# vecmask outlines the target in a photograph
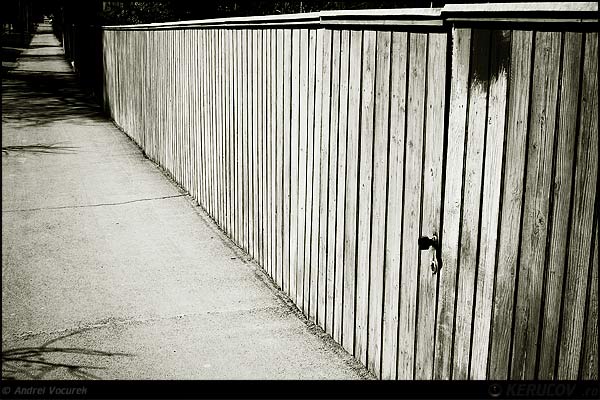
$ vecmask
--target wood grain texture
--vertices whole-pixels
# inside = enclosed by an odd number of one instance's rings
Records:
[[[398,340],[398,325],[400,286],[400,278],[402,239],[403,194],[404,182],[404,166],[406,106],[406,93],[408,49],[408,34],[403,32],[393,32],[391,40],[391,60],[390,105],[388,188],[384,274],[384,306],[382,315],[383,323],[383,339],[381,355],[382,359],[381,374],[381,379],[395,379],[397,368]]]
[[[553,151],[560,55],[560,33],[536,33],[534,60],[536,65],[533,75],[527,157],[528,161],[525,182],[525,199],[523,209],[523,229],[521,239],[521,256],[519,268],[513,347],[513,357],[511,371],[511,377],[515,379],[533,379],[535,375],[535,366],[543,280],[545,261],[545,246],[547,238]]]
[[[595,239],[594,244],[594,250],[592,259],[590,285],[587,303],[588,304],[585,319],[586,323],[585,338],[579,379],[586,380],[598,380],[598,254],[599,250],[598,248],[599,242],[598,233],[598,220],[596,216],[595,222],[596,226],[594,232]]]
[[[297,289],[296,304],[302,306],[304,302],[305,252],[306,201],[307,193],[307,163],[308,121],[307,117],[308,113],[308,67],[309,63],[308,54],[309,49],[308,30],[302,29],[300,32],[300,84],[299,109],[299,147],[298,156],[299,160],[298,175],[298,225],[297,248],[298,259],[297,264]]]
[[[376,31],[364,31],[363,36],[361,110],[360,115],[359,164],[358,220],[357,247],[356,292],[355,352],[354,356],[366,365],[367,350],[369,286],[372,196],[373,188],[373,153],[375,96]]]
[[[489,379],[509,379],[509,369],[513,313],[521,221],[522,202],[524,179],[526,144],[528,128],[530,77],[531,79],[533,34],[531,31],[518,31],[512,32],[510,77],[506,132],[504,178],[497,263],[495,285],[489,374]]]
[[[360,94],[361,88],[360,84],[362,52],[362,31],[351,31],[350,42],[350,57],[347,132],[346,163],[345,229],[344,238],[344,289],[343,336],[342,345],[349,353],[354,354],[355,301],[356,297],[356,246],[357,226],[358,174],[360,107]]]
[[[437,309],[437,319],[435,337],[434,379],[450,379],[451,375],[456,291],[456,281],[458,266],[458,252],[460,240],[460,231],[463,177],[463,166],[465,147],[465,136],[467,117],[471,30],[466,28],[453,28],[452,33],[452,51],[448,127],[448,137],[446,153],[446,173],[444,199],[444,210],[441,247],[441,251],[443,263],[439,272],[439,291]]]
[[[374,371],[376,376],[381,377],[382,314],[383,309],[385,248],[388,160],[389,116],[390,104],[391,32],[376,32],[376,57],[375,90],[373,168],[372,203],[370,269],[368,307],[368,357],[367,364],[370,370]]]
[[[304,301],[302,305],[302,309],[305,315],[309,315],[311,294],[311,264],[312,225],[313,205],[312,201],[313,197],[313,177],[314,145],[315,115],[316,111],[315,96],[316,65],[317,45],[317,30],[311,29],[309,35],[309,66],[308,117],[307,138],[308,142],[307,147],[307,166],[306,179],[307,183],[306,196],[306,224],[304,240]]]
[[[283,73],[282,78],[284,82],[283,89],[283,150],[283,250],[283,266],[284,290],[286,294],[290,294],[290,203],[291,157],[290,153],[291,149],[291,129],[290,125],[291,117],[291,57],[292,51],[291,30],[284,30],[283,45]]]
[[[318,264],[319,267],[318,278],[317,300],[319,305],[317,309],[317,320],[320,327],[325,328],[327,283],[327,223],[328,193],[327,189],[328,181],[329,159],[330,107],[331,100],[330,96],[331,86],[331,30],[324,30],[321,43],[323,53],[322,70],[322,85],[321,106],[322,110],[321,119],[320,173],[320,184],[319,213],[318,250],[319,255]]]
[[[320,175],[322,128],[322,106],[323,76],[322,72],[324,55],[322,46],[323,40],[323,30],[317,30],[317,37],[315,91],[315,98],[314,96],[315,107],[313,141],[313,160],[312,164],[313,172],[312,195],[312,210],[310,256],[310,292],[309,317],[311,321],[317,322],[318,306],[319,251],[320,197]]]
[[[468,379],[469,373],[470,348],[472,328],[472,321],[475,296],[478,242],[479,242],[479,222],[483,169],[483,162],[489,74],[489,31],[472,30],[472,47],[469,92],[469,100],[465,170],[463,184],[463,211],[461,219],[460,248],[459,252],[460,264],[458,273],[453,360],[453,379]]]
[[[350,32],[344,29],[340,36],[340,89],[338,139],[337,192],[336,228],[335,235],[335,261],[336,265],[335,280],[336,292],[335,301],[334,324],[334,338],[339,344],[343,343],[343,322],[345,298],[344,299],[345,289],[344,283],[345,275],[345,264],[344,255],[345,249],[344,245],[345,241],[345,209],[346,175],[347,157],[346,153],[347,143],[347,124],[349,87],[350,47]]]
[[[589,276],[591,244],[592,240],[594,207],[596,203],[598,162],[598,33],[585,33],[585,46],[583,62],[583,75],[581,91],[580,117],[575,166],[574,192],[573,196],[571,233],[569,245],[562,317],[562,329],[559,348],[557,379],[576,379],[579,371],[584,335],[583,328],[585,313],[585,299]]]
[[[487,374],[489,343],[493,299],[494,279],[496,260],[496,251],[500,206],[500,198],[504,140],[505,134],[505,116],[507,99],[508,69],[510,53],[510,32],[497,30],[492,32],[491,45],[490,78],[488,100],[483,188],[481,204],[480,239],[476,284],[475,312],[473,319],[473,331],[472,335],[470,379],[485,379]]]
[[[427,48],[427,33],[409,33],[409,54],[407,100],[405,166],[405,178],[402,238],[403,245],[401,257],[401,278],[399,316],[398,365],[397,369],[398,379],[413,379],[415,363],[415,343],[417,311],[417,290],[419,270],[419,251],[417,243],[420,232],[422,179],[424,119]]]
[[[546,351],[539,351],[539,364],[536,379],[554,379],[555,361],[560,319],[555,318],[560,314],[565,261],[567,249],[570,205],[572,187],[573,165],[577,125],[582,39],[582,33],[566,33],[563,39],[563,51],[560,82],[558,119],[556,136],[554,168],[551,185],[552,224],[550,228],[548,241],[549,243],[548,258],[546,262],[547,268],[544,281],[545,288],[544,305],[542,312],[540,348]]]
[[[299,148],[299,117],[300,95],[300,30],[292,30],[291,85],[291,109],[290,142],[291,177],[290,186],[290,292],[290,297],[297,300],[298,258],[298,248],[297,244],[298,236],[298,214]]]
[[[339,136],[338,135],[340,87],[340,31],[332,31],[332,38],[331,63],[331,94],[329,140],[330,145],[329,152],[329,165],[327,189],[328,190],[327,227],[327,279],[326,286],[327,290],[326,301],[326,312],[325,329],[328,334],[333,337],[334,325],[334,317],[336,310],[335,300],[336,294],[341,297],[340,288],[336,288],[336,246],[337,185],[338,155]]]
[[[426,91],[426,114],[424,144],[423,184],[421,231],[420,235],[440,237],[441,227],[442,162],[444,142],[444,111],[445,105],[446,35],[430,33],[428,37]],[[433,379],[437,288],[438,275],[432,273],[431,264],[436,257],[436,250],[432,248],[426,251],[421,251],[420,270],[418,281],[418,298],[415,359],[415,379]]]
[[[284,252],[286,236],[284,236],[285,217],[284,212],[284,150],[284,78],[284,63],[283,30],[277,28],[276,35],[276,66],[277,70],[276,75],[276,95],[277,99],[276,114],[276,132],[277,142],[276,147],[277,151],[276,164],[276,199],[277,219],[276,223],[277,231],[277,283],[280,289],[284,288],[284,283],[283,276],[286,263],[284,262],[285,252]]]

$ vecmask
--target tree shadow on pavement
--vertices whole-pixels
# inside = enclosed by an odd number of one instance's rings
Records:
[[[58,342],[66,338],[85,332],[85,328],[51,340],[38,347],[22,347],[2,350],[2,380],[27,379],[39,380],[44,378],[51,373],[61,372],[69,379],[102,379],[96,372],[107,368],[97,365],[104,359],[111,357],[130,357],[134,355],[127,353],[110,352],[76,347],[55,347],[50,345]]]
[[[73,154],[78,147],[72,146],[62,146],[58,143],[50,144],[41,144],[37,144],[29,145],[22,145],[2,146],[2,155],[8,155],[12,153],[31,153],[54,154]]]
[[[77,79],[73,73],[68,72],[15,70],[7,73],[2,80],[2,123],[15,122],[17,129],[44,125],[56,122],[62,122],[74,120],[79,124],[106,122],[106,118],[100,106],[91,95],[85,93],[81,88]],[[50,63],[57,62],[50,56],[39,55],[39,60],[50,59]],[[36,58],[32,56],[26,60]]]

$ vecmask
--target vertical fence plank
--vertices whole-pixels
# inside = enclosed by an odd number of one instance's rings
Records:
[[[423,185],[421,234],[430,237],[434,235],[440,238],[442,178],[442,162],[444,143],[444,120],[446,76],[446,34],[429,33],[428,42],[426,94],[426,118],[424,144]],[[432,248],[427,251],[421,252],[420,271],[418,282],[417,337],[415,361],[416,365],[415,374],[415,379],[433,379],[435,341],[436,307],[438,275],[432,273],[431,264],[437,257],[437,250]]]
[[[227,197],[227,232],[230,238],[234,238],[234,231],[232,222],[235,211],[233,200],[234,193],[235,195],[233,180],[233,154],[233,109],[232,105],[233,97],[232,91],[234,77],[232,73],[232,30],[225,30],[226,64],[227,68],[226,73],[226,80],[227,112],[226,116],[227,120],[227,183],[226,191]]]
[[[407,63],[408,58],[407,47],[408,34],[404,32],[394,32],[392,36],[391,53],[391,71],[389,141],[388,193],[384,271],[384,286],[383,333],[381,379],[395,379],[397,368],[398,340],[398,322],[400,286],[400,267],[402,244],[402,217],[403,203],[405,138]]]
[[[304,254],[299,255],[304,258],[304,291],[302,308],[304,315],[309,315],[310,310],[311,268],[311,256],[312,224],[313,206],[312,202],[313,194],[313,175],[314,146],[315,114],[316,110],[315,100],[316,76],[317,32],[314,28],[309,31],[309,51],[308,56],[309,60],[308,101],[308,114],[307,143],[306,190],[306,206],[305,210],[306,216],[306,221],[304,243]]]
[[[283,93],[283,125],[284,129],[283,178],[283,265],[284,287],[286,294],[290,295],[290,275],[291,271],[290,254],[290,248],[291,244],[290,237],[290,207],[291,200],[290,196],[291,164],[291,132],[291,92],[292,66],[291,62],[292,58],[292,31],[285,28],[283,42],[284,54],[282,79],[284,80]]]
[[[340,36],[340,92],[338,126],[338,147],[337,184],[337,200],[335,240],[335,261],[336,265],[335,280],[335,289],[334,338],[337,343],[343,343],[342,337],[343,331],[344,297],[345,290],[344,286],[345,272],[344,249],[345,215],[346,171],[346,148],[347,140],[349,80],[350,52],[350,32],[346,30],[342,30]]]
[[[562,316],[562,328],[559,351],[557,379],[577,379],[584,333],[583,329],[586,295],[589,273],[594,207],[597,188],[598,156],[598,32],[585,33],[585,44],[581,95],[579,131],[575,165],[575,174],[571,232],[569,246]]]
[[[290,203],[290,297],[296,300],[297,286],[298,264],[298,249],[297,245],[298,231],[298,193],[299,135],[299,110],[300,82],[299,78],[300,56],[300,30],[292,30],[291,81],[291,122],[290,139],[291,139],[290,148],[291,161]]]
[[[357,257],[356,282],[356,315],[355,338],[355,355],[363,364],[367,363],[368,306],[369,296],[369,281],[370,259],[371,229],[373,158],[374,113],[375,103],[376,35],[376,31],[364,31],[363,36],[361,109],[359,146],[360,152],[358,210]]]
[[[569,214],[572,185],[572,175],[577,121],[580,73],[582,33],[566,33],[564,37],[562,65],[561,69],[562,73],[560,78],[559,111],[556,137],[555,164],[551,185],[551,199],[552,209],[548,256],[546,278],[544,282],[545,287],[544,306],[542,313],[540,348],[545,350],[539,352],[539,365],[536,379],[554,379],[556,349],[559,327],[559,320],[562,291],[568,236]]]
[[[409,70],[407,102],[407,143],[405,157],[405,191],[403,215],[403,240],[399,316],[398,379],[413,379],[414,372],[417,284],[419,257],[419,252],[417,244],[421,212],[422,172],[423,143],[424,123],[425,78],[427,54],[427,34],[421,33],[411,33],[409,37]]]
[[[257,180],[256,196],[257,208],[257,235],[258,239],[257,246],[257,255],[256,259],[260,265],[264,267],[264,200],[263,196],[264,192],[264,124],[263,92],[264,84],[263,60],[262,29],[256,30],[256,72],[257,94],[256,127],[256,132]]]
[[[476,282],[477,282],[472,339],[470,377],[474,379],[485,379],[487,374],[490,331],[496,258],[496,248],[499,219],[502,163],[504,136],[507,84],[510,44],[510,31],[493,31],[491,43],[491,58],[486,135],[483,193],[481,203],[481,211],[479,256]]]
[[[520,232],[526,142],[527,138],[532,45],[533,36],[531,31],[514,31],[512,35],[510,77],[505,149],[504,181],[503,186],[502,203],[495,284],[495,291],[492,320],[492,333],[490,353],[489,379],[508,379],[511,342],[511,329],[513,318],[513,308]]]
[[[277,151],[276,162],[276,181],[277,193],[276,192],[277,213],[277,281],[279,288],[283,289],[283,273],[285,264],[284,261],[284,242],[286,237],[284,235],[284,194],[283,190],[284,184],[284,95],[284,63],[283,30],[277,28],[276,35],[276,79],[277,117],[276,130],[277,140],[276,147]]]
[[[272,176],[273,144],[273,137],[272,128],[273,124],[272,113],[273,96],[272,95],[272,72],[271,68],[273,56],[271,49],[271,29],[264,31],[263,39],[264,43],[265,71],[265,120],[266,118],[265,130],[267,153],[266,159],[267,183],[265,192],[266,202],[267,223],[266,242],[266,251],[267,269],[271,278],[275,277],[273,266],[274,261],[273,248],[274,241],[273,232],[273,216],[274,205],[272,198],[274,191]]]
[[[320,209],[319,211],[320,197],[320,152],[322,132],[322,109],[321,105],[322,99],[322,86],[323,78],[322,74],[323,64],[323,29],[317,30],[316,59],[316,71],[320,71],[315,75],[315,107],[313,141],[313,155],[312,214],[311,231],[310,288],[309,317],[311,321],[316,322],[318,309],[318,275],[319,251],[318,244]]]
[[[241,71],[243,79],[241,83],[243,99],[241,108],[242,116],[242,151],[243,155],[242,180],[242,188],[243,216],[242,220],[244,244],[244,249],[250,254],[250,223],[249,186],[249,171],[249,140],[250,136],[249,115],[249,91],[251,79],[249,73],[249,66],[250,36],[248,31],[245,30],[241,32],[242,60]]]
[[[598,380],[598,288],[598,248],[599,242],[598,233],[598,220],[596,219],[595,237],[595,241],[593,245],[594,249],[591,268],[592,270],[590,281],[589,296],[587,303],[588,304],[585,318],[586,324],[585,338],[581,369],[579,379],[588,380]]]
[[[489,31],[472,30],[472,58],[470,72],[469,99],[466,153],[464,178],[463,207],[460,238],[458,281],[456,305],[454,349],[453,379],[467,379],[469,374],[470,349],[474,300],[476,283],[475,279],[477,260],[479,222],[483,167],[483,158],[486,120],[487,96],[489,76],[488,70],[490,35]]]
[[[299,30],[300,38],[300,49],[299,88],[300,92],[299,97],[299,121],[298,179],[298,224],[297,247],[297,275],[296,303],[302,310],[304,302],[304,294],[305,262],[305,242],[306,210],[307,184],[307,161],[308,123],[307,119],[308,111],[308,71],[309,65],[308,52],[309,40],[307,28]]]
[[[259,33],[258,29],[253,29],[251,33],[252,43],[252,55],[251,59],[252,79],[252,89],[251,140],[251,171],[251,188],[250,192],[252,208],[251,216],[252,234],[252,255],[255,260],[259,260],[259,248],[260,244],[259,231],[260,227],[259,212],[259,183],[258,181],[260,172],[259,167],[260,160],[259,155],[259,121],[259,113],[258,109],[259,103],[258,99],[259,89],[259,76],[258,69],[259,47],[258,43]]]
[[[382,316],[383,307],[384,285],[385,244],[388,166],[388,151],[390,95],[390,80],[391,32],[377,32],[376,45],[376,56],[374,134],[373,166],[372,204],[370,268],[368,314],[368,368],[374,372],[376,376],[381,377]]]
[[[329,154],[329,170],[328,174],[329,180],[327,186],[328,193],[327,226],[327,279],[326,286],[327,290],[326,301],[326,312],[325,329],[328,334],[333,337],[334,314],[336,290],[335,282],[336,264],[335,252],[336,228],[336,221],[337,197],[336,199],[337,183],[338,131],[339,99],[340,37],[340,31],[335,29],[332,33],[331,72],[331,97],[329,141],[330,145]]]
[[[320,327],[325,328],[326,308],[326,300],[327,256],[326,252],[327,236],[327,217],[328,197],[327,186],[328,182],[329,158],[330,105],[331,77],[331,30],[324,30],[322,38],[322,50],[323,54],[322,67],[322,93],[321,104],[322,112],[320,121],[321,125],[320,167],[319,208],[318,251],[318,283],[317,296],[318,302],[317,319]]]
[[[351,31],[350,46],[350,61],[347,130],[347,149],[345,215],[344,254],[344,294],[343,329],[343,346],[349,353],[354,354],[355,301],[356,275],[356,251],[358,183],[358,163],[359,151],[360,105],[362,53],[362,31]]]
[[[516,379],[534,379],[538,333],[538,325],[540,312],[547,231],[554,137],[555,117],[558,89],[558,78],[560,55],[560,34],[541,32],[536,34],[534,59],[536,67],[533,74],[529,135],[528,140],[523,224],[521,240],[521,254],[518,279],[518,287],[516,307],[511,378]]]
[[[452,58],[450,96],[448,124],[448,136],[446,152],[446,174],[444,198],[444,208],[443,229],[441,237],[442,264],[439,271],[439,287],[435,341],[435,351],[433,379],[451,379],[452,348],[454,324],[456,289],[456,280],[458,265],[459,234],[460,229],[463,165],[465,142],[465,132],[467,115],[469,66],[470,59],[471,29],[455,28],[452,31]]]

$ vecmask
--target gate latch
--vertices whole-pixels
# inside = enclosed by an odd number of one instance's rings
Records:
[[[434,253],[430,266],[433,274],[437,273],[440,268],[441,262],[440,264],[439,243],[437,236],[435,234],[431,237],[423,236],[419,237],[418,242],[419,249],[422,251],[427,250],[433,247]]]

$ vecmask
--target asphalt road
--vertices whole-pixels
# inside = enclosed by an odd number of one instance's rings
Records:
[[[208,216],[100,112],[80,90],[55,37],[42,24],[29,49],[22,53],[16,68],[3,77],[2,158],[2,379],[369,379],[373,377],[318,328],[304,318],[254,262],[250,261],[214,224]]]

